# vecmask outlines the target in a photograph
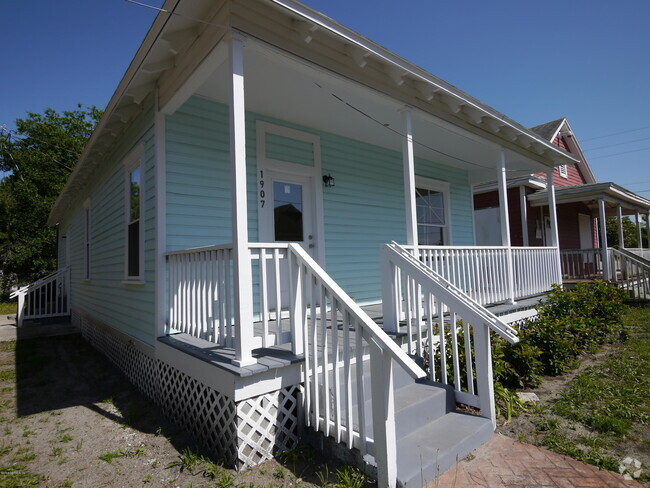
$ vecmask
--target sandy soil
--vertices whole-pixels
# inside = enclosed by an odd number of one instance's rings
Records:
[[[182,466],[169,466],[179,460],[179,453],[189,448],[199,452],[188,435],[165,420],[158,408],[132,387],[125,377],[78,335],[0,342],[0,469],[22,464],[28,472],[44,476],[40,486],[109,487],[177,487],[238,486],[291,487],[299,485],[307,487],[323,486],[318,474],[333,483],[336,464],[326,465],[309,450],[304,450],[283,463],[273,460],[241,473],[231,470],[218,470],[213,480],[205,475],[206,463],[189,470]],[[0,486],[23,486],[4,483],[0,472]]]

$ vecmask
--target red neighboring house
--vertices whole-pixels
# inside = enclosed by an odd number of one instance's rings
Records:
[[[601,205],[604,217],[647,214],[650,209],[650,201],[613,183],[597,183],[594,175],[566,118],[562,118],[531,128],[532,131],[580,159],[578,164],[558,166],[554,170],[554,183],[557,205],[559,244],[560,249],[593,249],[599,247],[599,227],[597,219],[601,217]],[[549,209],[547,202],[545,172],[520,177],[512,177],[507,180],[510,223],[511,246],[551,246]],[[496,181],[474,186],[474,197],[476,245],[502,245],[500,228],[499,199]],[[638,226],[639,236],[642,229]]]

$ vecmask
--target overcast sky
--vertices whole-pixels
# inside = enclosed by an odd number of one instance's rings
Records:
[[[650,27],[650,0],[586,0],[531,2],[526,1],[406,0],[309,0],[305,3],[456,86],[528,127],[566,116],[599,181],[614,181],[650,198]],[[50,107],[60,110],[73,109],[77,103],[105,107],[157,12],[122,0],[4,0],[0,20],[4,62],[0,72],[0,124],[12,129],[15,118]],[[152,5],[161,5],[161,0],[143,0]]]

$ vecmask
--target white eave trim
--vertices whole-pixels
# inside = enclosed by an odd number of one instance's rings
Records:
[[[522,186],[526,186],[534,189],[535,190],[542,190],[546,189],[546,182],[540,179],[530,177],[526,178],[520,178],[509,180],[507,182],[507,188],[514,188]],[[496,181],[489,182],[478,184],[473,187],[473,194],[480,194],[498,190],[498,185]]]
[[[463,105],[467,105],[482,112],[488,117],[495,119],[503,125],[541,144],[561,157],[570,160],[556,164],[567,164],[580,162],[575,157],[524,127],[517,125],[513,121],[505,120],[503,115],[491,110],[480,102],[469,99],[467,94],[454,90],[450,87],[444,86],[445,82],[366,38],[322,14],[294,0],[269,0],[274,3],[289,10],[324,29],[329,31],[362,49],[390,64],[395,65],[398,69],[420,81],[433,85],[433,91],[442,91],[446,94],[460,100]]]

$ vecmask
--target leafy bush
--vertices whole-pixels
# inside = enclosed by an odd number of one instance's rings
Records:
[[[494,338],[492,349],[495,379],[504,386],[511,388],[523,388],[540,386],[541,374],[558,375],[567,372],[575,358],[583,352],[607,341],[624,340],[627,335],[621,323],[621,316],[625,309],[624,300],[625,294],[615,286],[602,280],[589,283],[579,283],[574,290],[565,290],[556,284],[547,296],[547,301],[538,307],[538,315],[535,320],[527,322],[521,329],[519,344],[509,344],[502,340]]]

